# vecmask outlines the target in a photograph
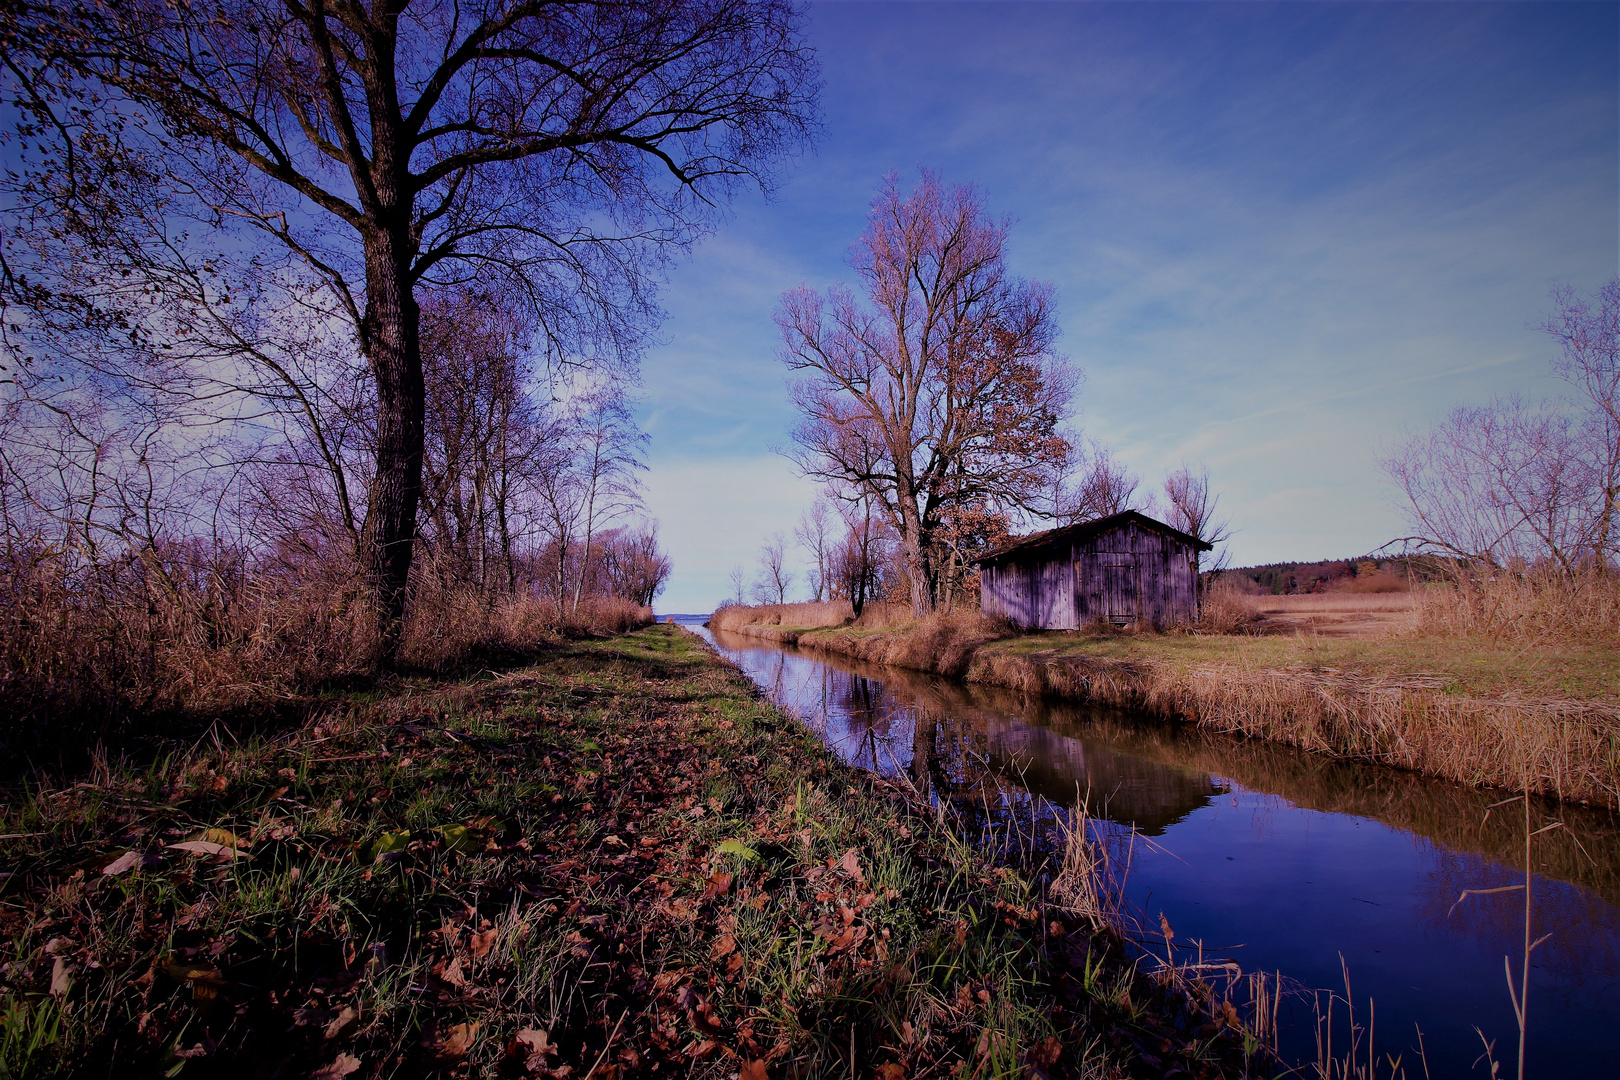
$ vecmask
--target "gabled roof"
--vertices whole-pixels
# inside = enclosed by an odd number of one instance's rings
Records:
[[[1203,551],[1212,550],[1212,545],[1133,509],[1110,516],[1017,538],[976,560],[975,564],[996,563],[1008,558],[1027,555],[1046,547],[1064,546],[1133,524],[1162,534]]]

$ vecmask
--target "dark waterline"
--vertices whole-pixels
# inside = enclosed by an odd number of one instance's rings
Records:
[[[1216,736],[1115,710],[1089,708],[801,652],[695,627],[782,706],[802,717],[844,760],[881,771],[932,772],[937,790],[958,797],[974,765],[1062,808],[1087,791],[1094,816],[1131,850],[1126,899],[1150,926],[1164,913],[1179,944],[1202,942],[1208,956],[1231,957],[1248,970],[1278,971],[1298,987],[1342,990],[1347,969],[1362,1025],[1368,997],[1375,1001],[1378,1059],[1403,1054],[1407,1077],[1423,1077],[1414,1029],[1420,1028],[1431,1077],[1488,1077],[1479,1030],[1492,1041],[1504,1076],[1512,1075],[1518,1037],[1503,972],[1503,955],[1519,956],[1523,900],[1518,892],[1471,898],[1451,910],[1462,891],[1516,884],[1522,880],[1523,805],[1486,810],[1501,793],[1484,793],[1391,770],[1335,762],[1279,746]],[[1534,806],[1533,828],[1560,819],[1567,827],[1536,838],[1534,934],[1551,934],[1531,963],[1529,1075],[1537,1078],[1620,1076],[1620,822],[1612,815],[1577,807]],[[1315,1058],[1316,1025],[1310,998],[1300,994],[1284,1004],[1282,1051],[1295,1061]]]

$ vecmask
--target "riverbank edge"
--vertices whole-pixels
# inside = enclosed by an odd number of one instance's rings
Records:
[[[1026,648],[1037,637],[985,638],[964,627],[926,625],[878,631],[748,624],[727,627],[727,631],[769,642],[1035,694],[1139,710],[1217,732],[1277,742],[1315,753],[1385,765],[1474,786],[1524,792],[1620,810],[1620,708],[1599,702],[1475,697],[1426,686],[1421,676],[1374,677],[1351,672],[1250,667],[1233,664],[1178,665],[1149,658],[1127,659]]]

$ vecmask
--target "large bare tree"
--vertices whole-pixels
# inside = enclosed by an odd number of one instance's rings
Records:
[[[1532,402],[1509,396],[1481,406],[1456,408],[1429,433],[1408,439],[1381,463],[1404,497],[1413,535],[1401,539],[1411,546],[1443,554],[1460,566],[1548,565],[1567,576],[1585,568],[1611,573],[1620,557],[1620,310],[1620,279],[1615,279],[1587,299],[1566,285],[1554,290],[1555,313],[1540,326],[1561,346],[1551,368],[1577,392],[1573,400]]]
[[[155,380],[166,349],[224,362],[224,368],[179,376],[206,401],[258,390],[295,414],[306,388],[286,368],[286,350],[268,347],[265,316],[297,308],[311,327],[351,340],[374,413],[372,459],[356,546],[390,656],[397,640],[416,532],[424,447],[424,393],[417,289],[477,279],[524,306],[555,361],[630,362],[657,314],[649,295],[662,249],[694,240],[715,204],[743,183],[764,183],[774,162],[802,145],[814,120],[815,61],[798,36],[800,14],[785,0],[687,0],[681,3],[520,0],[191,0],[6,0],[0,10],[0,51],[14,84],[13,240],[4,269],[11,299],[44,314],[10,321],[47,353],[51,322],[86,321],[118,348],[138,346]]]
[[[1053,349],[1056,327],[1049,286],[1010,276],[1003,261],[1009,222],[990,218],[979,192],[968,186],[949,187],[926,170],[913,192],[903,193],[894,174],[884,180],[851,261],[865,291],[865,303],[846,287],[835,287],[826,295],[803,288],[785,294],[777,317],[784,339],[783,362],[798,375],[793,397],[805,420],[793,433],[799,467],[839,489],[870,495],[894,528],[903,549],[913,611],[918,617],[934,609],[939,581],[936,535],[949,507],[982,504],[1000,509],[1035,513],[1053,466],[1067,458],[1070,447],[1056,430],[1072,390],[1072,377]]]
[[[1553,361],[1553,370],[1579,393],[1580,423],[1579,437],[1585,449],[1590,487],[1598,507],[1592,518],[1589,549],[1599,555],[1599,563],[1606,567],[1620,554],[1620,277],[1605,284],[1589,299],[1567,284],[1555,289],[1553,297],[1558,309],[1540,327],[1560,344],[1560,356]]]

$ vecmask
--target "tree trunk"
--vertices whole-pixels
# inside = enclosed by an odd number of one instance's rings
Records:
[[[401,640],[407,585],[413,556],[424,453],[424,386],[419,337],[419,311],[411,290],[409,271],[414,250],[404,227],[372,233],[365,240],[367,291],[361,339],[377,390],[376,471],[370,488],[362,541],[363,572],[378,626],[379,662],[392,666]]]
[[[914,618],[922,619],[932,612],[932,606],[922,534],[922,524],[913,501],[908,498],[901,501],[901,538],[904,551]]]

